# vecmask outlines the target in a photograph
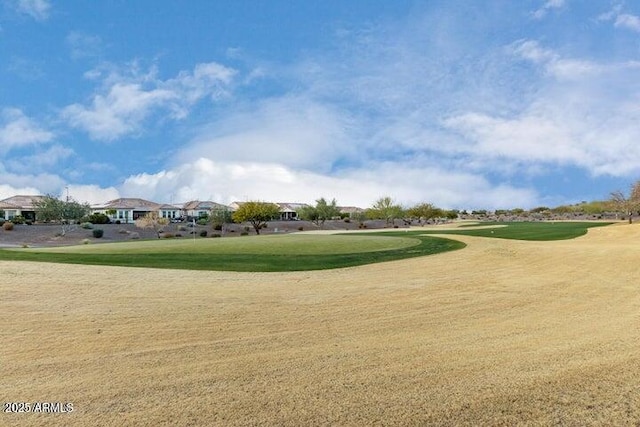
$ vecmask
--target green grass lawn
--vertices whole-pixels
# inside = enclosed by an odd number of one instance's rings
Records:
[[[392,232],[390,233],[350,235],[280,235],[188,240],[188,239],[141,241],[51,248],[8,249],[0,250],[0,259],[82,264],[201,270],[237,271],[258,271],[269,272],[314,270],[347,267],[433,254],[463,248],[465,244],[450,239],[422,236],[417,233]]]
[[[508,223],[500,222],[488,222],[464,226],[456,230],[439,230],[433,229],[425,230],[423,234],[439,234],[464,235],[484,237],[522,240],[537,241],[546,241],[571,239],[585,235],[589,228],[609,225],[612,223],[598,222],[512,222]],[[496,226],[495,228],[471,229],[475,226]]]
[[[500,225],[501,227],[485,229],[461,228],[454,230],[424,229],[355,234],[321,235],[311,235],[299,234],[197,239],[166,239],[51,248],[5,249],[0,250],[0,260],[16,260],[81,264],[201,270],[278,272],[329,269],[368,264],[434,254],[463,248],[465,244],[459,241],[426,235],[435,234],[467,235],[496,238],[543,241],[569,239],[585,235],[590,228],[609,224],[588,222],[515,222],[511,223],[482,223],[481,225]]]

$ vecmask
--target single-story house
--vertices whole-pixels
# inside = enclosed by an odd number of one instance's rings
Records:
[[[353,217],[354,213],[355,214],[365,213],[365,209],[353,206],[341,206],[343,207],[338,207],[340,214],[348,214],[350,218]]]
[[[222,204],[210,201],[200,201],[197,200],[184,203],[182,209],[187,218],[199,218],[205,216],[209,216],[212,211],[219,210],[230,210],[230,207]]]
[[[113,222],[118,221],[122,223],[132,223],[137,219],[146,215],[151,212],[157,212],[161,215],[161,204],[138,198],[119,198],[100,205],[93,205],[91,210],[95,213],[101,213],[107,215]]]
[[[178,219],[183,217],[183,210],[179,207],[174,205],[168,204],[161,204],[158,209],[158,214],[160,218],[166,218],[172,220]]]
[[[36,208],[35,204],[45,197],[41,195],[18,195],[0,201],[0,211],[4,211],[4,215],[0,217],[1,219],[10,220],[18,216],[22,216],[25,220],[34,221],[36,220]]]
[[[280,212],[280,220],[298,220],[298,210],[304,207],[306,207],[309,205],[302,203],[275,203],[279,206]]]

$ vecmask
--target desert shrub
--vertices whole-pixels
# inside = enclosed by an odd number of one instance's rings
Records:
[[[31,225],[34,223],[30,220],[25,220],[24,224],[25,223],[27,225]]]
[[[130,233],[130,238],[133,239],[139,239],[140,237],[139,233],[137,232],[134,232]]]
[[[217,231],[221,231],[222,229],[222,225],[220,224],[215,224],[213,228],[213,229]]]
[[[246,226],[242,228],[244,229],[243,230],[248,233],[250,229],[250,227]]]
[[[86,229],[93,229],[93,224],[89,222],[84,222],[81,224],[81,228]]]
[[[120,220],[116,220],[115,223],[116,224],[118,225],[122,223],[121,222]]]
[[[2,226],[6,221],[2,218],[0,218],[0,226]]]
[[[178,231],[184,232],[188,230],[187,229],[185,226],[179,226],[178,229]]]
[[[343,218],[343,219],[345,223],[349,223],[351,222],[349,217],[345,217],[347,218]]]
[[[197,224],[203,226],[207,225],[207,219],[203,218],[201,218],[196,221]]]
[[[182,237],[182,234],[181,233],[177,233],[176,232],[175,237],[178,238]]]
[[[197,234],[197,231],[193,230],[188,234],[194,235]]]
[[[23,243],[22,246],[22,248],[29,248],[29,245],[27,243]]]
[[[104,214],[100,213],[94,213],[89,216],[89,221],[93,224],[106,224],[110,223],[110,220],[108,216]]]
[[[201,230],[203,231],[200,231],[199,235],[201,236],[199,237],[207,237],[208,232],[205,230]]]
[[[246,231],[244,231],[239,234],[242,236],[248,236],[249,233]]]
[[[17,215],[19,216],[15,216],[11,221],[15,224],[24,224],[25,220],[23,216]]]
[[[216,233],[215,233],[210,236],[213,238],[220,238],[221,236],[220,234]]]
[[[90,243],[90,240],[86,238],[82,240],[82,243],[86,245]]]
[[[125,229],[119,229],[118,232],[120,234],[130,234],[130,231],[129,231]]]
[[[299,231],[303,231],[304,229],[304,227],[303,226],[299,226],[298,229]]]
[[[92,232],[93,237],[96,238],[102,238],[104,234],[104,230],[102,229],[93,229]]]
[[[166,239],[167,239],[175,237],[174,234],[170,233],[165,233],[161,236]]]
[[[14,229],[14,224],[10,221],[5,221],[2,226],[3,230],[8,231],[10,231]]]

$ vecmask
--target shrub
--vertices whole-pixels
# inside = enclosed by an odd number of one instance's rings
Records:
[[[199,237],[207,237],[208,232],[205,230],[201,230],[203,231],[200,231],[199,235],[201,236]]]
[[[343,219],[345,223],[350,223],[350,219],[351,218],[347,217]]]
[[[203,218],[201,218],[196,221],[196,222],[198,225],[205,226],[207,223],[207,219]]]
[[[22,248],[29,248],[29,245],[27,243],[23,243],[22,246]]]
[[[216,233],[215,233],[210,236],[213,238],[220,238],[221,236],[220,234]]]
[[[93,224],[89,222],[83,222],[81,225],[82,228],[85,229],[93,229]]]
[[[188,230],[187,229],[185,226],[179,226],[178,229],[178,231],[184,232]]]
[[[13,218],[12,221],[15,224],[24,224],[25,219],[22,216],[18,215]]]
[[[244,231],[239,234],[242,236],[248,236],[249,233],[246,231]]]
[[[118,225],[122,223],[121,222],[120,220],[116,220],[115,223],[116,224]]]
[[[130,234],[130,238],[133,239],[139,239],[140,237],[138,232],[133,232],[131,233]]]
[[[86,238],[82,240],[82,243],[86,245],[90,243],[90,240]]]
[[[298,231],[303,231],[304,229],[304,227],[303,226],[299,226],[298,229]]]
[[[119,229],[118,232],[120,234],[130,234],[130,231],[123,229]]]
[[[221,231],[222,230],[222,226],[221,224],[218,224],[214,225],[213,229],[217,231]]]
[[[0,218],[0,226],[2,226],[5,222],[6,221],[2,218]]]
[[[11,221],[7,221],[3,223],[2,227],[5,231],[9,231],[13,230],[14,226],[14,225]]]
[[[100,213],[94,213],[89,216],[89,221],[93,224],[106,224],[110,223],[110,220],[108,216],[104,214]]]
[[[175,237],[178,238],[182,237],[182,234],[178,233],[177,234],[176,232]]]
[[[170,233],[165,233],[161,236],[166,239],[173,238],[174,236],[174,234]]]
[[[30,220],[25,220],[24,224],[25,223],[27,225],[31,225],[34,223]]]
[[[104,230],[102,229],[93,229],[92,232],[93,237],[96,238],[102,238],[104,233]]]

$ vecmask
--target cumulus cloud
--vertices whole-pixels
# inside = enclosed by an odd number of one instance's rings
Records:
[[[25,115],[20,109],[14,108],[4,108],[0,116],[2,121],[0,123],[0,153],[5,153],[14,148],[48,142],[52,140],[54,136],[52,132],[43,128],[32,119]]]
[[[71,184],[60,190],[58,194],[66,196],[67,187],[68,187],[69,197],[81,203],[98,204],[104,203],[108,201],[120,198],[120,193],[116,188],[112,187],[103,188],[96,185],[83,185]]]
[[[315,173],[305,170],[296,170],[279,164],[250,162],[218,162],[205,158],[198,159],[154,174],[140,174],[127,178],[119,191],[124,195],[134,197],[143,196],[167,202],[182,202],[195,199],[205,199],[227,204],[234,201],[257,200],[312,203],[319,197],[335,197],[339,204],[368,207],[381,196],[391,194],[401,203],[408,205],[424,201],[429,201],[444,207],[475,208],[483,206],[506,207],[515,204],[529,206],[536,203],[537,194],[531,190],[502,185],[494,186],[481,176],[462,172],[449,171],[437,168],[425,168],[390,162],[369,165],[366,169],[353,169],[334,176]]]
[[[78,59],[99,56],[103,48],[102,40],[99,36],[87,34],[79,31],[71,31],[66,38],[66,43],[70,51],[71,57],[74,59]]]
[[[201,99],[208,96],[214,99],[226,93],[235,73],[232,69],[213,63],[197,64],[192,72],[181,71],[175,78],[164,80],[158,79],[155,68],[145,73],[140,73],[136,63],[124,73],[117,70],[106,74],[101,70],[94,70],[86,76],[94,79],[103,78],[103,85],[93,96],[89,105],[76,103],[63,108],[61,115],[71,126],[86,131],[94,140],[113,141],[124,136],[142,132],[142,125],[153,113],[164,112],[167,117],[175,119],[184,118],[195,103]]]
[[[613,7],[610,11],[600,15],[598,18],[599,21],[612,21],[615,27],[630,30],[636,32],[640,32],[640,18],[639,16],[626,13],[623,13],[623,6],[619,4]]]
[[[71,149],[58,144],[55,144],[42,151],[38,151],[31,155],[15,157],[10,159],[5,162],[8,167],[15,171],[22,171],[27,170],[31,172],[46,170],[58,164],[63,160],[69,158],[74,154],[74,150]]]

